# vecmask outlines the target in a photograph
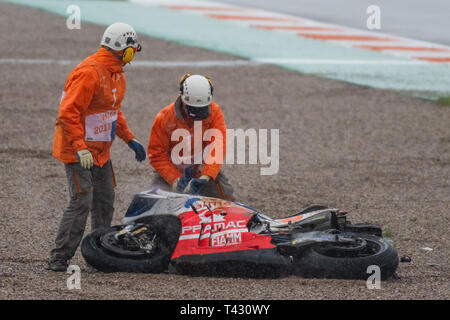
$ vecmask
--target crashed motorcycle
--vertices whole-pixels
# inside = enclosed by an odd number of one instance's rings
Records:
[[[382,237],[382,231],[379,226],[368,223],[351,224],[347,219],[347,212],[323,206],[311,206],[300,212],[285,218],[275,219],[241,203],[214,198],[168,192],[160,189],[152,189],[135,195],[125,215],[122,225],[96,230],[84,238],[81,247],[82,255],[88,264],[102,272],[138,272],[155,273],[168,272],[196,276],[231,276],[236,277],[271,278],[289,275],[308,277],[354,279],[368,279],[368,266],[379,266],[381,279],[387,279],[393,275],[398,265],[398,257],[391,240]]]

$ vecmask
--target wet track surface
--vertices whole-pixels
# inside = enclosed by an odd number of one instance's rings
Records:
[[[263,9],[281,13],[289,14],[335,24],[361,29],[366,29],[366,22],[369,15],[365,12],[369,5],[377,5],[381,11],[381,32],[426,41],[450,45],[450,24],[447,13],[450,9],[450,3],[445,0],[432,0],[428,1],[418,0],[307,0],[287,0],[269,1],[247,0],[222,0],[219,2]]]

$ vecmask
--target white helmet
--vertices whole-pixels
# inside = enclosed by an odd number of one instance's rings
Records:
[[[115,23],[111,25],[106,29],[104,33],[101,41],[101,45],[108,47],[113,50],[120,51],[129,47],[138,48],[139,45],[137,40],[137,36],[135,30],[129,25],[125,23],[119,23]]]
[[[194,107],[205,107],[209,105],[212,101],[212,97],[213,89],[211,82],[208,78],[200,75],[192,75],[186,74],[180,82],[180,88],[181,98],[184,103],[189,106]]]

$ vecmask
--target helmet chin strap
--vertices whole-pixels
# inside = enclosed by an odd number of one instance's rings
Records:
[[[115,51],[110,48],[106,46],[103,47],[105,48],[109,51],[118,59],[123,63],[124,62],[122,56],[121,56],[115,52]]]
[[[186,104],[181,100],[181,94],[180,96],[180,100],[181,106],[180,110],[181,110],[183,118],[185,118],[185,119],[189,118],[189,116],[187,110]]]

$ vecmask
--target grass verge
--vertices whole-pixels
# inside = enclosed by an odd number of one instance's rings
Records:
[[[441,106],[450,106],[450,96],[446,96],[448,97],[441,97],[437,100],[437,104]]]

